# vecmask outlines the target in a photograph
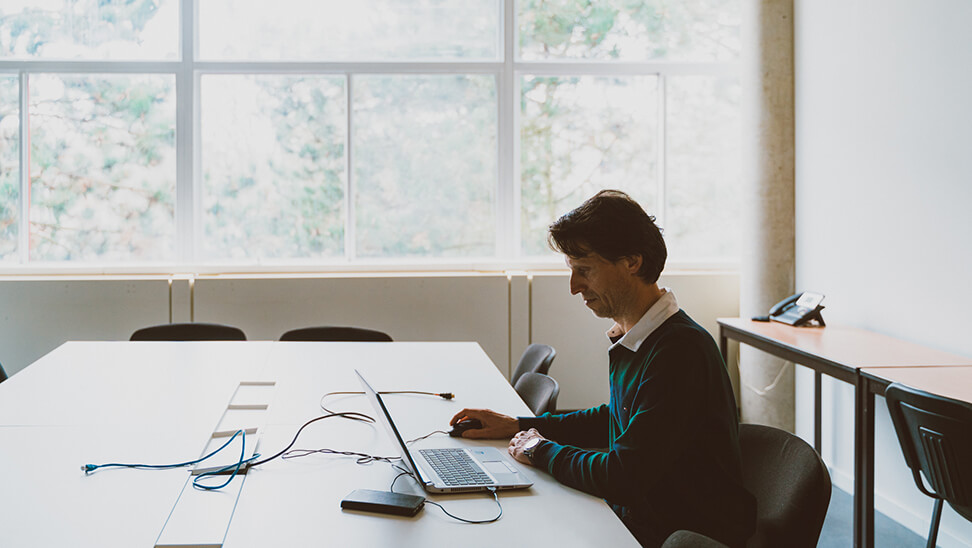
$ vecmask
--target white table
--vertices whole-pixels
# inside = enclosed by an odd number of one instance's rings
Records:
[[[202,544],[227,547],[436,545],[446,542],[476,545],[638,546],[604,501],[560,485],[547,474],[528,469],[536,484],[528,490],[500,492],[504,517],[489,525],[462,525],[429,504],[413,519],[340,510],[340,499],[356,488],[387,490],[397,472],[387,463],[356,464],[352,457],[321,455],[269,462],[234,480],[232,488],[212,493],[191,490],[186,469],[159,471],[105,469],[85,477],[80,465],[113,461],[165,463],[197,458],[241,381],[275,381],[261,430],[259,451],[268,457],[289,443],[300,425],[321,413],[319,399],[325,392],[361,390],[352,372],[356,367],[380,390],[415,390],[456,393],[454,401],[412,394],[386,397],[407,440],[446,427],[448,419],[462,407],[489,407],[514,416],[530,412],[476,343],[318,343],[228,342],[187,343],[67,342],[0,386],[0,546],[78,546],[119,547],[150,546],[176,538]],[[347,450],[395,456],[395,447],[379,426],[332,418],[307,427],[294,448]],[[489,494],[430,495],[453,513],[473,520],[494,517],[497,508]],[[334,396],[325,402],[330,409],[374,414],[364,396]],[[505,442],[460,440],[439,434],[422,443],[506,446]],[[203,533],[193,540],[193,526],[173,537],[179,514],[191,513]],[[421,489],[409,478],[400,478],[395,491],[421,494]]]

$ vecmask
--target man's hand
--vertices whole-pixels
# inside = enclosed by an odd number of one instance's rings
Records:
[[[519,430],[518,419],[507,416],[488,409],[463,409],[449,421],[450,427],[465,419],[476,419],[481,422],[482,428],[465,430],[461,437],[473,439],[502,439],[509,438]]]
[[[508,451],[513,458],[519,462],[530,465],[533,464],[528,457],[524,454],[523,450],[527,443],[536,438],[546,440],[534,427],[526,431],[520,431],[512,438],[508,447]]]

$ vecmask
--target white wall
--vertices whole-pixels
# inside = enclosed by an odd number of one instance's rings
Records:
[[[795,1],[797,274],[797,287],[826,293],[826,321],[858,326],[958,354],[972,356],[971,320],[966,310],[972,299],[972,174],[972,4],[967,0],[799,0]],[[876,507],[925,537],[932,502],[917,490],[903,461],[883,398],[877,398],[876,443]],[[833,468],[835,484],[852,490],[853,450],[853,389],[841,383],[828,382],[825,394],[824,457]],[[972,526],[946,506],[939,541],[942,546],[972,546]],[[812,435],[809,400],[810,375],[798,376],[798,431]]]
[[[0,363],[8,375],[12,375],[67,340],[127,340],[135,327],[169,322],[169,282],[165,278],[93,280],[70,279],[53,277],[48,279],[14,278],[0,279]]]
[[[607,350],[610,344],[604,333],[614,324],[611,320],[597,318],[584,306],[580,296],[570,296],[567,274],[533,276],[531,285],[532,297],[531,333],[533,342],[541,342],[553,345],[558,353],[550,372],[561,384],[561,395],[558,400],[558,408],[577,409],[589,407],[609,401]],[[681,307],[717,339],[718,333],[717,317],[731,317],[739,314],[739,284],[737,274],[700,274],[679,273],[662,275],[658,284],[672,289]]]
[[[312,325],[358,325],[386,331],[397,341],[441,340],[478,342],[506,377],[529,342],[551,343],[559,354],[550,372],[561,384],[560,408],[584,408],[607,401],[607,341],[604,334],[611,322],[593,317],[579,297],[569,295],[566,273],[524,273],[354,276],[205,276],[193,280],[175,279],[170,290],[167,279],[0,279],[0,361],[11,375],[67,340],[126,340],[137,327],[169,322],[170,308],[173,321],[223,322],[241,327],[251,340],[276,340],[285,330]],[[682,307],[715,335],[715,317],[738,314],[738,275],[722,273],[701,274],[665,273],[660,282],[674,289]]]

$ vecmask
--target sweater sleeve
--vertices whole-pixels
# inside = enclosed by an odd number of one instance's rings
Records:
[[[668,338],[654,349],[649,366],[644,368],[637,384],[626,391],[623,405],[630,409],[627,424],[621,425],[619,433],[610,451],[597,451],[557,442],[542,443],[534,454],[534,464],[547,471],[563,484],[605,499],[614,504],[628,505],[637,502],[659,478],[671,473],[677,461],[696,433],[692,427],[696,410],[705,405],[700,395],[703,391],[692,382],[704,382],[704,371],[708,357],[696,342],[677,336]]]
[[[607,405],[601,405],[593,408],[562,414],[546,413],[538,417],[518,417],[519,429],[524,430],[535,427],[545,438],[565,444],[583,447],[607,447],[608,443],[609,409]]]

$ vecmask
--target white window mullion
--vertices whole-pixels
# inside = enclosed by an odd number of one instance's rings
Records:
[[[502,27],[501,31],[503,58],[503,67],[497,78],[498,119],[497,125],[498,176],[496,198],[496,222],[497,256],[502,260],[511,260],[518,256],[519,226],[519,183],[518,162],[516,158],[516,148],[513,137],[517,133],[516,114],[517,97],[514,67],[515,21],[514,11],[515,5],[514,0],[505,0],[502,4]]]
[[[658,78],[658,131],[657,160],[658,164],[657,171],[657,186],[658,192],[656,210],[656,221],[658,225],[663,227],[667,226],[668,209],[667,190],[667,93],[667,78],[665,73],[659,73]]]
[[[197,261],[196,244],[200,238],[198,220],[200,219],[198,193],[199,189],[198,180],[200,156],[197,149],[199,132],[198,91],[197,79],[193,70],[195,55],[196,33],[196,9],[194,0],[181,0],[180,10],[180,61],[176,76],[177,124],[176,146],[177,170],[175,215],[176,219],[176,263],[187,265]]]
[[[29,137],[29,74],[22,70],[19,74],[19,163],[20,167],[19,176],[20,199],[19,204],[20,219],[18,225],[18,257],[20,264],[27,264],[29,260],[29,244],[30,240],[29,233],[30,208]]]
[[[355,226],[356,218],[354,204],[355,183],[352,168],[353,152],[353,133],[354,129],[353,120],[353,76],[349,72],[345,75],[346,124],[345,168],[346,172],[345,203],[345,226],[344,237],[345,257],[348,262],[353,262],[356,258],[356,248],[355,243],[356,239]]]

